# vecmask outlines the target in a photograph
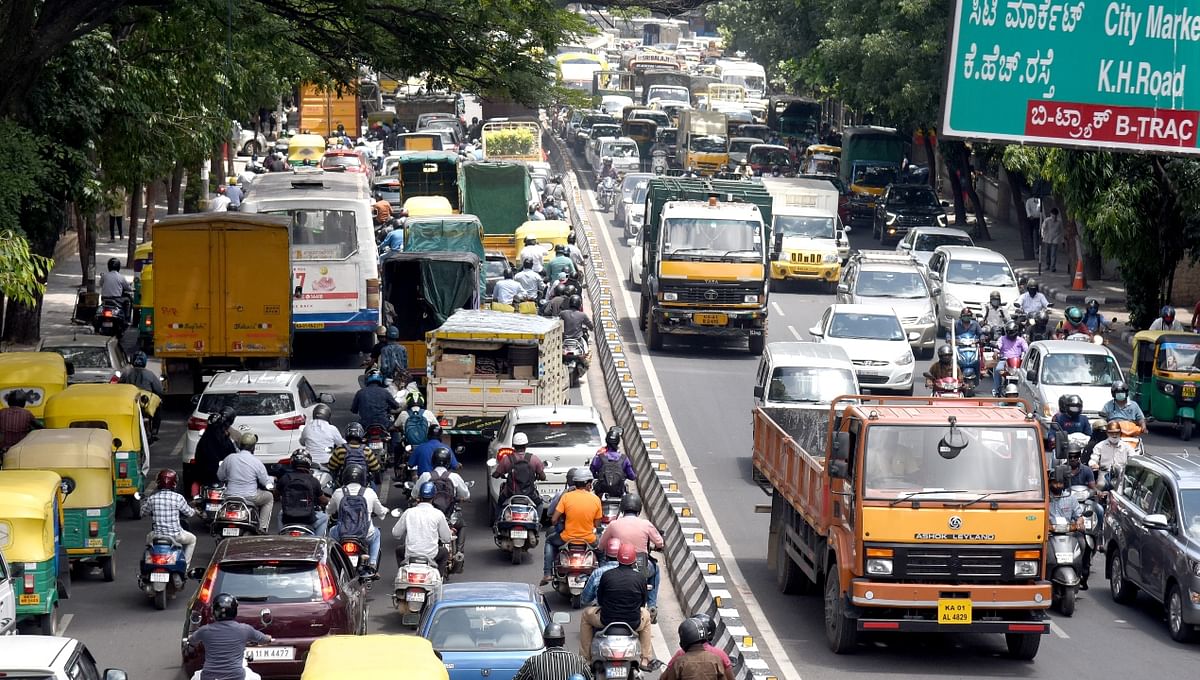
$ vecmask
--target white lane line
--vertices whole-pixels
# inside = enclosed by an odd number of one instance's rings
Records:
[[[787,327],[797,341],[802,341],[803,339],[797,329],[793,325],[788,325]]]
[[[692,491],[696,508],[708,529],[712,545],[722,557],[731,580],[737,585],[747,611],[758,627],[765,647],[770,650],[782,677],[799,680],[800,674],[776,634],[737,564],[731,547],[725,538],[711,506],[706,499],[703,489],[673,421],[651,358],[638,325],[633,323],[633,332],[643,351],[643,364],[655,403],[663,419],[664,430],[678,458],[684,480]],[[636,320],[637,314],[631,293],[626,286],[620,284],[625,278],[613,241],[603,215],[597,218],[593,212],[590,221],[605,245],[608,257],[606,264],[617,276],[610,275],[609,280],[615,282],[612,289],[621,291],[619,297],[625,307],[625,317]],[[593,192],[580,186],[580,192],[587,204],[595,205]],[[792,327],[793,334],[799,339],[799,333]]]
[[[67,629],[75,616],[72,612],[64,615],[60,619],[57,635],[61,637],[65,637]]]
[[[173,461],[177,460],[182,461],[181,456],[183,450],[186,442],[186,432],[181,435],[176,445],[172,448],[171,452],[168,456],[169,460]]]
[[[782,309],[778,304],[777,301],[771,300],[771,304],[777,314],[782,317],[786,316]]]
[[[1050,620],[1050,628],[1053,633],[1058,637],[1064,639],[1069,639],[1070,637],[1054,620]]]

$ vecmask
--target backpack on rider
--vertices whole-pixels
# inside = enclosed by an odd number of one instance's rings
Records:
[[[431,502],[433,506],[444,513],[448,513],[454,505],[457,495],[454,483],[448,470],[444,470],[439,474],[435,473],[431,473],[430,481],[434,486],[435,492]]]
[[[314,496],[312,486],[295,471],[287,474],[283,481],[281,493],[281,515],[283,524],[295,523],[312,524],[316,521],[316,508],[317,500]]]
[[[512,467],[509,472],[507,487],[509,491],[509,497],[516,495],[526,495],[535,503],[540,503],[541,497],[537,490],[535,480],[536,476],[530,460],[531,453],[526,452],[509,454],[514,456]]]
[[[428,435],[429,425],[425,417],[425,410],[419,406],[414,405],[408,412],[408,417],[405,423],[403,432],[406,443],[413,446],[417,446],[428,441]]]
[[[626,455],[622,453],[614,460],[609,458],[605,452],[600,472],[595,486],[597,495],[607,495],[611,497],[619,497],[624,495],[626,491],[626,478],[624,464]]]
[[[365,497],[366,485],[361,485],[356,494],[351,494],[347,487],[343,488],[343,496],[338,507],[338,534],[342,539],[355,538],[365,541],[370,535],[372,527],[369,503]]]

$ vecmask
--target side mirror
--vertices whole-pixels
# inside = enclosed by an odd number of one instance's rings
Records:
[[[9,565],[10,567],[10,574],[12,579],[19,579],[23,577],[25,572],[25,567],[24,563],[13,563]]]
[[[834,432],[829,463],[829,471],[832,478],[848,479],[849,473],[850,447],[850,436],[848,432]]]
[[[942,279],[940,273],[935,271],[930,271],[928,276],[931,280],[940,282]]]
[[[1143,526],[1147,529],[1152,530],[1157,530],[1166,531],[1170,529],[1170,525],[1167,516],[1164,514],[1152,514],[1146,516],[1142,521]]]
[[[68,496],[76,489],[76,483],[74,479],[68,476],[66,477],[62,477],[60,484],[64,496]]]
[[[334,395],[327,393],[320,393],[318,399],[322,404],[332,405],[335,401]]]
[[[123,441],[119,438],[113,438],[112,442],[112,446],[114,450],[120,450],[123,445]]]
[[[762,385],[756,385],[753,389],[753,396],[758,399],[764,398],[764,390]]]
[[[848,284],[843,283],[839,283],[836,288],[836,292],[840,294],[849,294],[849,288]]]
[[[933,286],[932,289],[932,294],[935,296],[939,296],[942,292],[942,288],[939,286]]]
[[[191,397],[190,402],[194,409],[198,405],[201,398],[201,394],[196,394]]]
[[[496,458],[488,458],[485,464],[488,468],[493,468],[497,466],[497,462]]]
[[[912,245],[906,242],[901,242],[899,243],[899,247],[901,250],[910,251],[912,247]]]
[[[808,332],[811,335],[819,338],[824,336],[823,331],[819,327],[815,326],[809,329]]]
[[[1033,384],[1037,384],[1038,380],[1037,375],[1035,370],[1028,370],[1026,373],[1026,378],[1029,382]]]
[[[205,574],[206,568],[204,567],[193,567],[187,571],[187,577],[190,579],[196,580],[198,581],[203,579]]]
[[[481,432],[482,437],[487,440],[494,440],[497,435],[497,430],[494,428],[484,428]]]
[[[769,254],[769,261],[775,261],[779,259],[780,252],[777,250],[772,250]]]
[[[946,208],[946,207],[950,207],[950,203],[948,201],[942,200],[940,203],[941,207]]]
[[[1089,509],[1084,511],[1083,516],[1087,517],[1091,517],[1095,516],[1095,514],[1094,510]]]
[[[467,482],[467,486],[470,490],[472,487],[473,489],[476,484],[476,480],[470,480]]]

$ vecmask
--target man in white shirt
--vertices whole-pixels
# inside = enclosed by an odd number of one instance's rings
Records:
[[[470,489],[460,475],[450,470],[451,460],[451,450],[445,446],[441,446],[434,450],[432,457],[433,471],[422,473],[416,482],[412,494],[413,500],[419,500],[419,492],[425,482],[432,482],[436,479],[440,479],[444,475],[448,478],[455,490],[455,496],[458,501],[465,501],[470,499]]]
[[[527,259],[533,260],[533,271],[540,274],[542,270],[543,263],[547,248],[539,244],[535,237],[529,236],[524,239],[524,246],[520,252],[518,258],[522,262]]]
[[[258,439],[256,435],[250,432],[244,432],[240,437],[238,451],[227,456],[220,464],[217,474],[219,480],[226,483],[225,496],[242,498],[253,503],[259,510],[259,527],[261,535],[268,533],[274,502],[273,493],[266,489],[272,481],[264,465],[253,453]]]
[[[331,410],[329,406],[322,403],[315,407],[313,413],[313,420],[306,424],[301,433],[300,442],[314,463],[323,466],[327,466],[331,455],[332,449],[346,444],[346,441],[336,426],[332,425],[329,421]]]
[[[512,305],[515,297],[524,291],[524,287],[517,281],[513,277],[513,273],[510,268],[504,272],[504,278],[499,281],[497,281],[493,289],[493,298],[495,302],[507,305]]]
[[[1027,224],[1031,234],[1035,250],[1036,250],[1039,244],[1040,236],[1040,224],[1042,216],[1041,199],[1032,195],[1025,202],[1025,210],[1027,218]]]
[[[1062,219],[1057,208],[1053,208],[1048,216],[1042,221],[1041,230],[1042,245],[1046,253],[1045,262],[1051,272],[1056,272],[1058,248],[1063,240],[1064,230]]]
[[[209,212],[223,212],[228,210],[232,200],[226,194],[226,186],[221,184],[218,188],[218,192],[209,203]]]
[[[1016,304],[1026,315],[1031,317],[1037,313],[1049,307],[1049,301],[1040,291],[1039,285],[1035,280],[1031,279],[1026,282],[1026,292],[1021,294],[1017,299]]]
[[[396,555],[398,564],[403,564],[407,557],[417,555],[422,556],[436,563],[439,569],[444,572],[449,553],[445,545],[450,543],[452,538],[445,514],[432,505],[432,501],[435,494],[433,482],[426,482],[418,487],[419,504],[404,513],[392,529],[393,538],[397,540]]]
[[[522,285],[525,294],[531,298],[536,298],[543,283],[542,277],[534,269],[534,261],[529,259],[522,260],[522,269],[514,275],[513,279]]]

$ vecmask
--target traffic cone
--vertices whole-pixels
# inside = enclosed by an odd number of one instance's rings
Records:
[[[1072,290],[1077,291],[1082,291],[1087,289],[1085,278],[1082,272],[1083,264],[1082,256],[1078,256],[1076,263],[1072,286]]]

